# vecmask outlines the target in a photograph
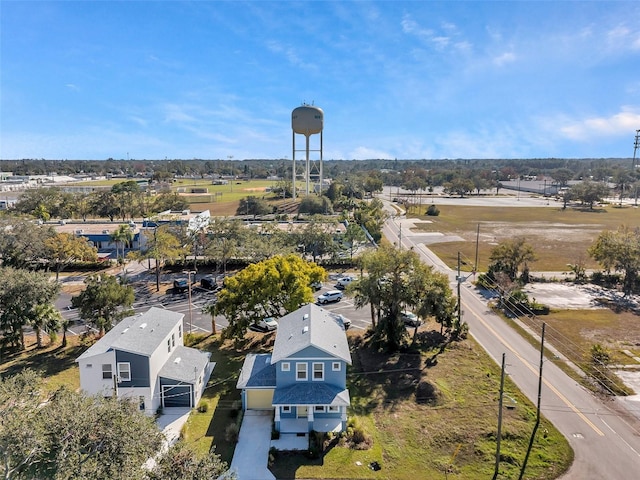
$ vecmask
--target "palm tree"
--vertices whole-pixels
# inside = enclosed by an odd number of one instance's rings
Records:
[[[215,300],[214,302],[207,303],[202,309],[202,313],[211,315],[212,334],[215,335],[217,334],[215,319],[216,314],[217,312],[217,308]]]
[[[121,224],[110,236],[111,240],[116,243],[116,256],[119,260],[118,244],[122,245],[122,257],[124,260],[124,251],[126,246],[132,242],[133,238],[133,233],[129,225]]]
[[[30,320],[32,327],[36,330],[37,348],[43,348],[42,339],[42,331],[46,332],[53,339],[55,335],[61,327],[63,322],[62,316],[55,306],[50,303],[39,304],[34,307]]]

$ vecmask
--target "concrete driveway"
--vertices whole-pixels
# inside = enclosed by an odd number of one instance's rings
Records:
[[[275,480],[275,476],[267,469],[268,458],[271,439],[271,433],[272,423],[271,418],[272,412],[268,411],[264,412],[260,411],[245,411],[242,423],[230,470],[236,473],[239,480]]]

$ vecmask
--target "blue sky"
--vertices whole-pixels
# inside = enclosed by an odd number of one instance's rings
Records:
[[[358,1],[254,2],[224,1],[1,1],[0,6],[0,158],[93,159],[292,158],[291,111],[306,101],[324,109],[324,159],[429,158],[632,157],[635,132],[640,128],[640,2],[516,1],[502,2]],[[320,136],[310,137],[314,148]]]

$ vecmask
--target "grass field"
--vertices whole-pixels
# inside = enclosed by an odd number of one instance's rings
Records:
[[[632,207],[622,208],[610,206],[592,211],[580,209],[542,208],[475,207],[442,205],[438,207],[441,211],[439,216],[423,216],[417,217],[426,222],[418,225],[419,230],[427,232],[440,232],[446,235],[457,235],[465,240],[461,242],[433,243],[428,246],[453,269],[457,264],[458,250],[469,265],[465,269],[469,270],[475,261],[477,229],[479,225],[478,257],[479,271],[486,271],[491,249],[503,240],[517,236],[524,236],[533,247],[539,260],[530,265],[531,271],[568,271],[567,264],[574,264],[582,260],[588,268],[598,268],[597,264],[588,257],[587,250],[602,230],[615,230],[621,225],[636,226],[640,221],[640,210]]]

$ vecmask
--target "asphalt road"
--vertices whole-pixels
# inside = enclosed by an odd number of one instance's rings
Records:
[[[631,479],[640,477],[640,420],[623,409],[617,400],[599,398],[578,384],[550,361],[543,364],[541,399],[541,411],[561,432],[568,440],[575,452],[575,460],[569,472],[561,478],[567,480],[602,479]],[[470,333],[497,363],[501,364],[502,354],[506,354],[507,373],[519,388],[535,405],[538,397],[540,353],[498,316],[488,309],[486,302],[476,291],[470,283],[461,284],[463,320],[470,326]],[[457,289],[456,273],[450,269],[423,245],[413,243],[409,228],[402,230],[402,248],[414,248],[426,263],[433,265],[448,275],[453,289]],[[396,217],[385,224],[384,234],[392,242],[399,242],[399,223],[402,217]]]

